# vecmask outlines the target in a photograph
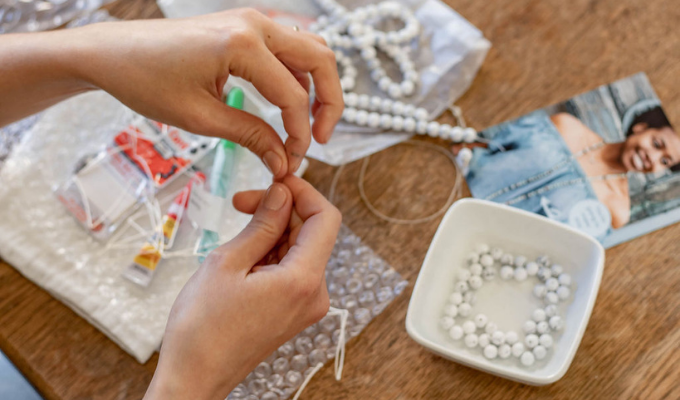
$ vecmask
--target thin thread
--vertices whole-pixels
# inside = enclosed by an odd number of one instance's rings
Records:
[[[323,367],[323,363],[318,363],[307,376],[297,391],[294,397],[293,396],[293,400],[298,400],[303,391],[307,385],[311,380],[316,373]]]
[[[461,183],[463,178],[460,170],[452,153],[441,147],[427,142],[410,140],[399,143],[425,147],[440,152],[449,158],[454,168],[456,178],[455,183],[451,191],[445,204],[436,212],[426,217],[414,219],[401,219],[388,216],[381,212],[371,203],[366,195],[364,187],[365,174],[370,160],[370,156],[364,158],[361,168],[358,180],[358,187],[360,196],[365,205],[375,216],[386,221],[397,224],[418,224],[428,222],[435,219],[444,214],[456,198],[460,196],[462,189]],[[329,202],[334,203],[335,191],[340,175],[346,164],[342,164],[337,170],[332,180],[328,196]]]

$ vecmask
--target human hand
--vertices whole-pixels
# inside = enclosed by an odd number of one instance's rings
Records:
[[[339,211],[308,183],[289,174],[281,183],[275,183],[266,191],[239,192],[234,198],[235,208],[254,215],[252,221],[236,238],[212,252],[183,289],[172,308],[161,350],[157,369],[145,399],[222,399],[264,359],[293,336],[325,315],[330,307],[325,278],[325,267],[334,245],[341,218]]]
[[[320,143],[327,142],[342,113],[344,105],[334,54],[318,35],[292,29],[274,22],[259,12],[251,9],[238,9],[193,18],[166,20],[152,20],[103,23],[73,30],[73,39],[78,44],[80,57],[77,66],[87,82],[110,93],[132,109],[153,119],[199,134],[221,137],[240,144],[257,154],[278,179],[297,170],[313,136]],[[223,87],[230,74],[249,80],[265,98],[281,109],[285,128],[289,136],[284,144],[274,130],[261,119],[246,112],[226,106],[221,100]],[[316,98],[312,108],[314,123],[310,130],[309,111],[310,72],[315,85]]]

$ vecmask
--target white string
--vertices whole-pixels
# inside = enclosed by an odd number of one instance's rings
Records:
[[[307,385],[311,380],[316,373],[323,367],[323,363],[317,363],[315,367],[312,370],[306,377],[299,388],[298,389],[295,395],[292,400],[298,400],[303,391]]]
[[[345,309],[341,309],[330,307],[327,315],[338,316],[340,317],[340,333],[337,344],[334,367],[335,373],[335,378],[338,382],[341,379],[344,366],[346,335],[346,328],[349,316],[349,311]],[[304,389],[318,371],[323,367],[323,363],[318,363],[307,376],[298,389],[292,400],[298,400]]]
[[[462,174],[452,153],[441,147],[427,142],[412,140],[407,140],[399,144],[405,144],[426,147],[439,152],[448,157],[454,167],[456,179],[453,187],[445,204],[437,211],[429,216],[413,219],[401,219],[388,216],[377,209],[369,200],[365,192],[364,185],[365,176],[370,158],[370,156],[364,158],[361,168],[358,180],[358,186],[360,197],[368,209],[379,218],[392,223],[399,224],[418,224],[428,222],[435,219],[444,214],[457,197],[460,197],[462,190]],[[332,180],[331,187],[329,191],[329,202],[333,203],[335,192],[335,188],[338,182],[340,173],[343,171],[345,164],[343,164],[337,170]]]

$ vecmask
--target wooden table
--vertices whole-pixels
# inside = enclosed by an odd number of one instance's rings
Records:
[[[328,365],[314,379],[303,396],[308,399],[481,399],[567,398],[582,399],[680,399],[680,249],[680,225],[674,225],[607,251],[607,262],[599,295],[590,323],[572,365],[562,380],[546,387],[532,387],[505,380],[438,358],[410,340],[403,325],[412,286],[348,345],[343,381],[336,382]],[[642,70],[647,72],[672,121],[680,126],[680,9],[674,0],[513,0],[447,0],[449,4],[483,31],[493,46],[475,82],[459,103],[472,126],[481,129]],[[143,366],[137,363],[93,327],[6,265],[0,262],[0,347],[47,399],[114,399],[141,398],[157,363],[157,356]],[[443,204],[454,180],[446,157],[420,148],[397,146],[373,157],[366,181],[368,196],[384,212],[414,217],[426,215]],[[335,200],[345,216],[343,221],[413,284],[439,221],[413,226],[392,225],[375,218],[361,202],[357,190],[358,162],[348,166],[341,177]],[[161,17],[154,0],[120,1],[109,6],[113,15],[123,18]],[[327,192],[334,168],[314,161],[306,177],[321,190]]]

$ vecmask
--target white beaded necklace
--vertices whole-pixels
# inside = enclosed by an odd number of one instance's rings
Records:
[[[321,15],[309,29],[320,34],[334,51],[341,70],[341,85],[344,92],[345,109],[343,115],[343,121],[373,128],[389,129],[438,137],[455,142],[472,143],[478,139],[477,133],[474,129],[428,121],[428,111],[397,100],[412,95],[415,91],[419,77],[406,45],[419,35],[420,25],[410,9],[397,2],[389,1],[356,8],[351,12],[334,0],[316,0],[317,4],[325,11],[327,15]],[[357,71],[350,58],[344,51],[357,50],[370,71],[370,76],[380,89],[392,99],[353,93]],[[387,74],[378,57],[379,50],[392,59],[399,68],[403,79],[400,83],[394,82]],[[373,28],[376,23],[386,18],[399,19],[404,23],[404,27],[395,31],[386,32]],[[464,164],[468,164],[472,155],[469,149],[464,149],[461,160]]]

